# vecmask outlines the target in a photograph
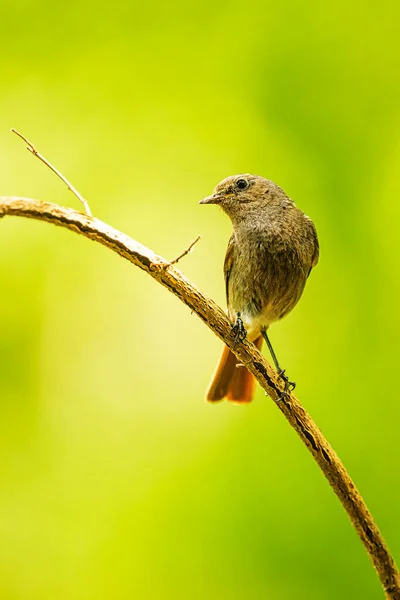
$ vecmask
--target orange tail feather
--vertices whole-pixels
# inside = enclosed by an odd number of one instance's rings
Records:
[[[225,346],[213,377],[206,394],[206,400],[210,402],[216,402],[220,401],[226,397],[229,401],[241,404],[250,403],[253,397],[255,388],[255,379],[247,369],[243,366],[237,366],[238,360],[232,352]],[[255,346],[260,350],[262,345],[262,336],[259,336],[254,342]]]

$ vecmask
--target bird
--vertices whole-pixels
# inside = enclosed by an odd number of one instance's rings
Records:
[[[263,339],[266,342],[279,376],[285,383],[284,390],[280,399],[295,387],[279,364],[267,333],[270,325],[288,315],[296,305],[302,295],[306,283],[312,269],[317,265],[319,257],[319,244],[315,226],[311,218],[304,214],[277,184],[261,176],[249,174],[240,174],[225,178],[215,188],[213,194],[200,201],[202,205],[219,205],[232,222],[232,234],[229,241],[224,262],[224,274],[228,317],[232,323],[233,344],[237,345],[246,338],[261,350]],[[236,404],[247,404],[252,401],[255,389],[255,379],[243,365],[238,364],[238,360],[229,348],[225,346],[206,393],[206,400],[213,403],[226,399]]]

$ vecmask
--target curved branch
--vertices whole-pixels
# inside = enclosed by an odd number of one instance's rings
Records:
[[[27,217],[49,222],[64,227],[102,244],[145,271],[174,294],[202,319],[205,324],[227,345],[255,377],[261,386],[273,400],[309,450],[335,492],[351,520],[377,571],[387,598],[393,600],[400,600],[400,575],[388,548],[365,503],[340,460],[319,429],[297,399],[292,393],[276,404],[281,394],[282,384],[275,371],[253,344],[246,340],[234,348],[231,332],[231,324],[219,306],[212,300],[208,298],[167,261],[136,241],[97,219],[58,205],[19,197],[0,197],[0,217],[7,215]]]

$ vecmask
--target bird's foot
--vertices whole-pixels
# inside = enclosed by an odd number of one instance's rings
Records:
[[[246,338],[246,330],[244,326],[243,322],[240,316],[238,315],[235,323],[232,327],[232,334],[234,335],[234,339],[233,343],[235,348],[239,341],[243,342],[242,341]]]
[[[289,380],[286,374],[285,375],[285,370],[280,370],[278,374],[279,378],[283,380],[285,385],[283,390],[280,396],[277,400],[277,402],[279,402],[290,394],[290,392],[294,390],[296,386],[296,383]]]

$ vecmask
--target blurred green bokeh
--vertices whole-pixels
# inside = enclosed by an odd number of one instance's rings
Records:
[[[271,331],[281,361],[298,384],[298,394],[349,469],[396,557],[400,560],[399,407],[397,378],[400,334],[399,243],[400,190],[398,2],[317,3],[235,2],[129,3],[70,2],[64,4],[3,1],[0,10],[2,29],[0,120],[0,194],[29,196],[80,208],[72,194],[9,133],[10,126],[21,130],[89,199],[94,214],[171,259],[201,232],[203,238],[179,268],[224,307],[223,258],[230,230],[228,219],[217,209],[196,204],[223,177],[239,172],[256,172],[278,182],[318,226],[322,257],[295,312]],[[381,599],[380,583],[342,508],[305,449],[280,414],[260,390],[251,407],[208,406],[202,398],[222,345],[184,305],[143,273],[99,245],[43,223],[7,217],[0,222],[0,376],[1,390],[0,599],[9,600],[247,599]]]

